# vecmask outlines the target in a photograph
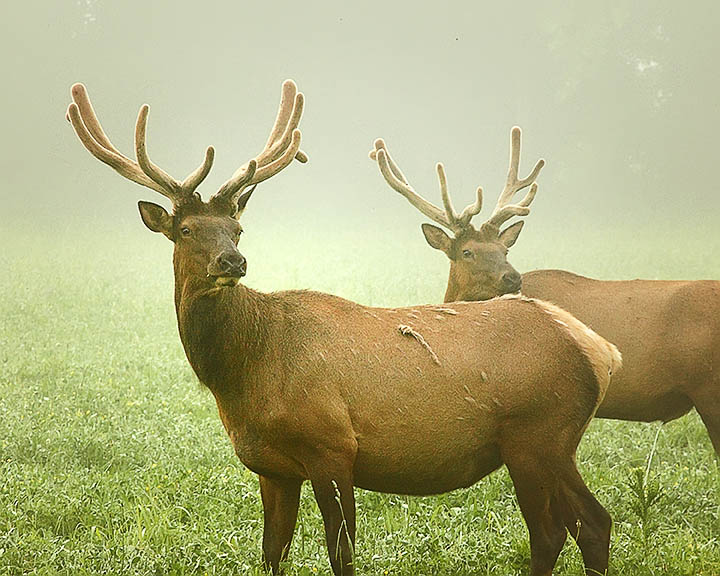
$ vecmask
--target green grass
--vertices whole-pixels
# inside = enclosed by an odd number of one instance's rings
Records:
[[[125,222],[106,236],[89,229],[55,236],[37,230],[0,230],[1,299],[0,304],[0,575],[11,574],[259,574],[262,516],[257,479],[236,460],[220,423],[212,396],[198,384],[183,355],[175,325],[169,243]],[[647,484],[643,477],[659,425],[594,421],[581,446],[578,463],[588,484],[614,517],[611,569],[615,575],[720,575],[720,471],[700,419],[694,413],[661,428]],[[525,575],[529,554],[527,536],[507,473],[502,470],[469,489],[431,498],[409,498],[358,491],[358,565],[360,575]],[[242,248],[249,261],[249,284],[264,289],[310,287],[335,292],[367,304],[394,305],[441,300],[447,269],[442,257],[424,246],[417,229],[398,239],[389,234],[366,241],[347,234],[327,244],[321,234],[290,237],[279,228],[265,235],[273,244],[248,234]],[[560,266],[601,276],[720,277],[720,263],[706,264],[720,240],[688,233],[684,250],[673,250],[673,235],[639,245],[630,233],[573,245],[560,233],[546,241],[556,250],[550,256],[531,253],[542,240],[528,234],[513,253],[516,267]],[[306,486],[288,572],[292,575],[330,574],[319,512]],[[576,547],[569,540],[555,573],[580,575],[582,563]]]

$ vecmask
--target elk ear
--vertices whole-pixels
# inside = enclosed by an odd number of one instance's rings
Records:
[[[162,233],[171,240],[173,240],[173,218],[162,206],[149,202],[139,200],[138,205],[141,217],[144,223],[151,231]]]
[[[499,241],[507,248],[512,247],[515,243],[524,225],[524,221],[519,221],[502,231],[499,235]]]
[[[429,245],[434,248],[445,252],[448,256],[450,255],[451,241],[450,237],[440,228],[430,224],[425,223],[421,226],[424,235]]]
[[[257,185],[255,185],[249,189],[241,194],[238,198],[236,205],[236,212],[234,216],[238,220],[244,211],[249,200]]]

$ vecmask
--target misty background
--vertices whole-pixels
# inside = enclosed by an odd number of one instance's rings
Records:
[[[490,213],[505,180],[511,126],[523,127],[522,176],[542,157],[548,162],[539,179],[539,192],[510,260],[521,272],[546,265],[604,277],[713,277],[719,246],[720,185],[717,180],[720,83],[717,65],[720,4],[708,0],[685,5],[675,2],[539,3],[455,2],[427,4],[404,2],[222,2],[50,0],[6,4],[0,37],[4,66],[0,231],[4,250],[20,254],[31,245],[53,250],[100,249],[110,270],[116,257],[127,263],[143,258],[170,280],[170,242],[145,230],[136,211],[139,198],[169,204],[156,193],[123,179],[84,150],[64,116],[73,82],[84,82],[106,133],[118,148],[131,158],[134,124],[140,104],[150,104],[148,147],[152,160],[179,179],[200,164],[206,145],[216,146],[215,167],[199,191],[207,198],[242,164],[261,150],[274,120],[283,79],[293,78],[307,98],[301,126],[308,165],[295,164],[259,187],[244,216],[241,249],[249,261],[248,284],[262,288],[307,287],[343,293],[348,282],[355,283],[350,297],[382,305],[397,302],[374,298],[369,291],[397,271],[417,279],[406,295],[408,300],[440,301],[447,276],[446,257],[426,246],[419,224],[427,220],[387,186],[367,154],[375,138],[382,137],[417,192],[440,205],[434,163],[444,161],[456,209],[472,202],[477,185],[485,188],[485,207],[477,222]]]

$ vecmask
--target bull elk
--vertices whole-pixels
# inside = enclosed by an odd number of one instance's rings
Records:
[[[545,161],[540,160],[526,179],[518,179],[521,139],[521,130],[517,127],[512,129],[510,163],[506,184],[491,217],[477,229],[471,223],[472,217],[481,211],[483,190],[478,188],[478,200],[458,217],[452,208],[442,165],[437,165],[445,211],[432,205],[415,192],[388,153],[384,142],[378,139],[370,154],[390,186],[402,194],[424,215],[454,233],[453,239],[437,226],[422,224],[429,245],[445,252],[450,260],[450,271],[445,302],[483,300],[522,289],[523,295],[552,302],[566,310],[617,345],[623,353],[624,370],[612,383],[597,413],[597,417],[637,421],[668,421],[681,417],[694,407],[704,422],[716,453],[720,454],[720,281],[660,281],[654,280],[602,281],[559,270],[537,270],[521,275],[507,262],[508,249],[515,243],[523,225],[522,220],[500,231],[502,224],[514,216],[526,216],[537,189],[535,180]],[[511,204],[513,196],[529,185],[529,191],[521,201]]]
[[[290,547],[297,516],[301,484],[309,479],[323,518],[333,574],[354,575],[355,511],[354,486],[376,491],[421,495],[439,493],[470,485],[504,464],[508,467],[530,535],[532,575],[550,575],[569,529],[580,547],[589,574],[606,573],[611,519],[586,486],[575,467],[575,449],[621,360],[616,349],[564,311],[539,301],[518,296],[481,303],[389,309],[365,307],[335,296],[308,291],[259,293],[238,282],[246,274],[246,260],[236,247],[242,230],[238,221],[256,184],[282,171],[294,159],[307,160],[299,148],[303,98],[291,81],[284,83],[278,116],[264,151],[241,167],[206,203],[195,191],[211,169],[214,153],[209,147],[202,165],[182,181],[176,180],[149,160],[145,141],[148,107],[141,107],[135,131],[136,162],[122,155],[103,133],[83,85],[74,85],[68,115],[81,142],[93,155],[128,179],[157,191],[172,201],[173,213],[154,203],[139,202],[140,216],[150,230],[162,233],[174,243],[175,304],[180,337],[191,367],[216,400],[220,417],[241,463],[258,474],[264,511],[263,556],[265,567],[278,574]]]

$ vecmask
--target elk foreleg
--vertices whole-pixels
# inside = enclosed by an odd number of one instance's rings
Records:
[[[345,459],[341,459],[320,462],[310,474],[310,478],[314,493],[322,515],[326,534],[326,538],[332,569],[335,576],[354,576],[355,572],[353,563],[355,539],[356,519],[352,469],[353,462]]]
[[[280,574],[280,563],[287,559],[296,523],[302,482],[294,479],[289,480],[265,477],[259,476],[264,515],[263,550],[263,562],[265,569],[274,574]]]

